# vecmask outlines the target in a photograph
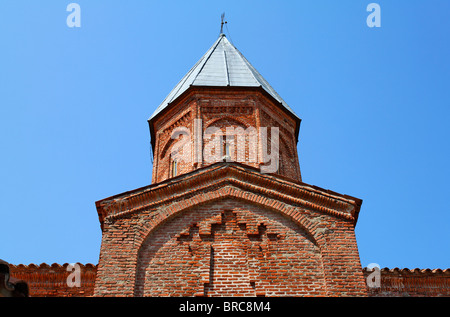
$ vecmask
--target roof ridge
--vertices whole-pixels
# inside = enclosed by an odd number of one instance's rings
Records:
[[[228,41],[230,44],[235,50],[238,54],[238,55],[244,63],[248,68],[249,69],[252,76],[256,82],[260,84],[260,87],[262,87],[261,83],[260,82],[256,77],[252,69],[253,68],[254,68],[250,63],[243,55],[233,44]],[[252,67],[249,67],[250,66]]]
[[[195,77],[192,82],[194,83],[196,80],[198,76],[203,69],[209,59],[212,55],[215,50],[221,41],[224,36],[221,36],[212,46],[209,50],[203,57],[205,57],[207,54],[207,57],[204,62],[203,64],[197,73]]]
[[[223,52],[224,57],[225,69],[227,80],[227,86],[230,86],[231,82],[230,84],[229,68],[228,70],[227,55],[225,49]]]
[[[256,81],[260,84],[260,86],[266,90],[270,90],[267,92],[272,95],[291,112],[295,115],[295,114],[286,103],[283,99],[277,92],[262,75],[242,53],[233,45],[233,46],[244,62],[248,67],[252,74],[252,75]],[[262,85],[260,81],[264,81]],[[256,74],[257,76],[254,75]]]

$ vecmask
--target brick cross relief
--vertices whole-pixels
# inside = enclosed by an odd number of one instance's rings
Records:
[[[198,291],[207,295],[211,293],[219,294],[220,288],[218,281],[221,275],[229,276],[228,280],[234,280],[234,283],[242,283],[240,290],[247,288],[249,295],[264,295],[262,290],[258,286],[260,270],[264,265],[265,259],[269,256],[272,249],[276,248],[276,242],[283,236],[269,230],[266,224],[250,219],[237,219],[236,213],[232,211],[224,211],[219,215],[206,221],[194,224],[177,236],[177,242],[180,246],[185,247],[194,260],[193,271],[199,274],[204,288]]]

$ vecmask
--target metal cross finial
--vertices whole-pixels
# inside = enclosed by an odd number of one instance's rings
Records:
[[[228,22],[224,21],[225,15],[225,13],[222,13],[221,18],[221,27],[220,34],[223,34],[223,25],[227,23]]]

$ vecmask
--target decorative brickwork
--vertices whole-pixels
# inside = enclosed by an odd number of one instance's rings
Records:
[[[28,285],[31,297],[91,297],[94,293],[94,283],[97,269],[97,265],[87,264],[81,266],[81,287],[67,287],[68,272],[66,270],[67,264],[61,265],[57,264],[21,265],[10,265],[11,273],[15,280],[25,281]],[[380,287],[367,287],[368,297],[450,297],[450,270],[432,269],[389,269],[385,268],[380,271]],[[195,237],[200,237],[195,225],[189,230],[189,234],[185,231],[177,240],[190,249],[191,260],[202,255],[200,248],[195,248],[197,241],[202,241]],[[258,234],[248,235],[252,242],[264,246],[264,241],[273,241],[275,235],[271,235],[267,231],[261,230]],[[260,296],[267,295],[264,293],[257,293],[255,289],[256,283],[250,281],[248,272],[256,272],[248,270],[247,275],[243,275],[239,269],[238,275],[244,276],[248,283],[244,285],[250,291],[244,295]],[[200,290],[199,296],[205,289],[207,297],[213,295],[210,290],[214,285],[208,275],[203,285],[196,282],[190,282]],[[211,249],[204,248],[204,254],[213,264],[215,256],[211,257]],[[366,282],[372,272],[365,267],[362,271]],[[137,286],[136,294],[142,293]],[[205,267],[211,265],[203,261]],[[280,263],[287,263],[286,259]],[[238,263],[233,261],[228,264]],[[230,257],[234,255],[230,252]]]
[[[95,291],[96,296],[366,296],[367,292],[361,269],[354,231],[361,203],[359,199],[335,193],[302,183],[296,144],[300,121],[260,88],[224,87],[191,87],[149,122],[154,155],[153,178],[152,185],[96,202],[103,234]],[[275,160],[276,169],[268,174],[261,171]],[[219,154],[213,161],[208,158]]]
[[[51,265],[49,265],[44,263],[40,265],[31,264],[29,265],[10,265],[11,275],[16,278],[27,282],[29,289],[29,297],[88,297],[93,295],[94,291],[94,285],[96,276],[97,266],[92,264],[87,264],[85,265],[79,264],[80,272],[80,285],[69,286],[67,280],[72,272],[67,263],[62,265],[56,263]]]
[[[173,220],[162,225],[147,238],[139,251],[135,295],[140,296],[275,296],[325,295],[325,285],[319,248],[313,238],[292,221],[272,211],[254,204],[228,198],[187,210]]]
[[[301,175],[297,151],[297,135],[300,122],[290,114],[282,109],[272,98],[260,90],[248,88],[217,88],[195,87],[188,90],[171,106],[150,122],[154,147],[153,183],[160,182],[174,176],[172,172],[171,155],[174,146],[183,144],[182,138],[171,137],[176,128],[184,127],[191,137],[191,148],[187,151],[180,151],[179,162],[177,169],[177,174],[186,173],[222,160],[224,152],[214,161],[208,160],[207,154],[212,156],[222,149],[221,145],[216,146],[209,132],[214,128],[220,129],[223,143],[228,139],[230,146],[230,160],[246,164],[253,167],[265,166],[270,163],[263,160],[263,145],[258,137],[262,127],[267,129],[267,137],[265,141],[269,149],[271,140],[270,134],[271,128],[279,128],[279,142],[278,149],[280,167],[276,173],[301,181]],[[200,124],[196,126],[194,122],[195,118]],[[253,148],[255,156],[251,156]],[[227,129],[233,133],[227,133]]]
[[[124,296],[167,295],[202,296],[244,294],[271,296],[296,295],[321,296],[348,296],[367,295],[354,234],[354,229],[361,201],[352,197],[341,195],[279,176],[262,174],[256,169],[237,163],[217,163],[207,167],[140,189],[97,202],[97,206],[103,229],[103,237],[95,291],[97,296]],[[234,293],[233,285],[240,285],[240,293]],[[228,268],[228,283],[222,280]],[[234,264],[230,259],[231,255],[238,261]]]

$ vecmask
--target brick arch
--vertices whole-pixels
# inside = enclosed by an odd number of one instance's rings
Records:
[[[164,158],[165,157],[167,152],[173,145],[176,140],[177,142],[177,140],[170,138],[165,144],[160,154],[160,158]]]
[[[272,202],[263,203],[257,201],[256,195],[246,192],[244,198],[235,191],[231,190],[228,194],[218,193],[204,200],[193,198],[184,201],[189,201],[189,204],[183,204],[184,208],[177,208],[176,203],[169,207],[164,216],[153,219],[151,224],[143,232],[143,237],[136,251],[136,264],[134,296],[143,296],[145,284],[145,273],[152,259],[160,260],[156,255],[160,248],[165,248],[167,244],[173,244],[173,229],[171,225],[175,226],[181,224],[190,227],[188,231],[177,233],[177,241],[183,239],[192,241],[193,232],[198,235],[202,232],[208,236],[208,229],[200,227],[196,221],[193,223],[185,222],[190,216],[185,212],[193,209],[197,212],[191,214],[195,217],[198,213],[197,209],[208,205],[220,199],[228,198],[235,202],[240,200],[245,202],[244,206],[251,205],[262,212],[267,211],[279,218],[287,219],[309,242],[304,242],[307,244],[311,243],[321,253],[315,257],[321,267],[316,267],[316,273],[322,277],[317,283],[323,283],[322,291],[325,295],[326,281],[322,260],[322,251],[320,245],[324,243],[321,236],[311,234],[313,224],[290,208],[291,216],[272,206]],[[196,271],[200,270],[199,277],[193,280],[180,280],[181,288],[187,289],[191,292],[188,296],[210,292],[213,293],[213,289],[207,290],[207,285],[212,282],[208,271],[210,262],[214,260],[213,251],[207,246],[198,246],[189,247],[189,252],[196,255],[192,261],[198,261]],[[248,235],[250,230],[256,237],[261,230],[270,229],[276,221],[271,223],[258,223],[254,229],[246,228]],[[178,262],[188,261],[185,249],[184,254],[180,253],[172,265],[176,267]],[[212,217],[209,221],[211,228],[215,224],[222,223],[220,219]],[[150,296],[187,296],[182,294],[167,294],[161,293],[153,294]],[[240,291],[252,292],[251,288],[240,285]],[[158,270],[153,265],[149,270],[152,277],[152,270],[159,274]],[[245,252],[242,248],[234,247],[233,252]],[[256,274],[251,267],[249,275]],[[257,282],[253,282],[256,291],[258,289]],[[241,221],[244,227],[248,225],[245,221]],[[152,244],[148,244],[149,239],[153,239]],[[227,211],[223,209],[222,218]],[[148,254],[148,247],[153,250]],[[298,248],[297,252],[305,252]],[[243,297],[250,294],[243,293]],[[239,213],[229,210],[230,213]],[[259,291],[265,288],[260,286]],[[168,289],[174,290],[174,286]],[[252,259],[248,258],[249,264]],[[251,216],[255,214],[250,211]]]
[[[96,283],[96,294],[104,296],[112,295],[133,296],[137,277],[137,263],[139,252],[146,238],[165,223],[170,223],[179,213],[208,202],[219,203],[221,198],[228,198],[237,205],[242,201],[263,207],[287,219],[310,235],[315,240],[317,256],[320,253],[321,263],[325,278],[323,289],[328,296],[365,295],[364,278],[361,273],[357,249],[341,246],[354,245],[356,240],[353,230],[354,220],[352,216],[331,207],[327,205],[326,197],[318,193],[310,193],[309,199],[313,199],[315,203],[303,199],[286,196],[281,189],[266,194],[258,193],[261,188],[255,183],[242,187],[240,182],[231,175],[232,180],[221,185],[214,186],[214,180],[209,177],[202,189],[195,189],[174,195],[172,190],[167,191],[170,187],[160,188],[161,192],[155,196],[136,200],[134,204],[128,205],[128,211],[105,217],[107,225],[103,234],[99,268]],[[113,285],[109,282],[115,277],[122,282]],[[113,263],[114,265],[103,266],[103,263]],[[161,198],[170,198],[165,195],[170,195],[172,199],[166,200]],[[139,205],[144,202],[152,203],[148,205]],[[349,287],[344,287],[344,282]],[[122,230],[126,230],[126,236]]]
[[[169,149],[173,146],[175,142],[177,142],[181,140],[180,136],[179,136],[175,139],[171,138],[171,137],[168,139],[164,145],[160,154],[160,158],[164,158]]]
[[[136,239],[141,244],[149,234],[159,226],[174,217],[178,214],[197,205],[203,204],[208,202],[225,198],[233,198],[250,202],[263,207],[282,214],[286,217],[291,220],[307,232],[318,246],[321,249],[325,247],[326,242],[323,234],[323,230],[317,230],[316,225],[309,220],[297,210],[293,207],[270,198],[265,197],[261,200],[261,196],[247,191],[241,190],[235,187],[229,187],[227,188],[221,188],[214,191],[211,191],[206,194],[202,193],[193,196],[165,207],[164,210],[150,220],[147,225],[143,227]]]
[[[224,121],[234,122],[237,126],[240,126],[247,129],[248,125],[238,118],[235,118],[230,116],[226,116],[224,117],[216,118],[212,119],[205,125],[205,129],[209,128],[210,127],[219,122]]]

